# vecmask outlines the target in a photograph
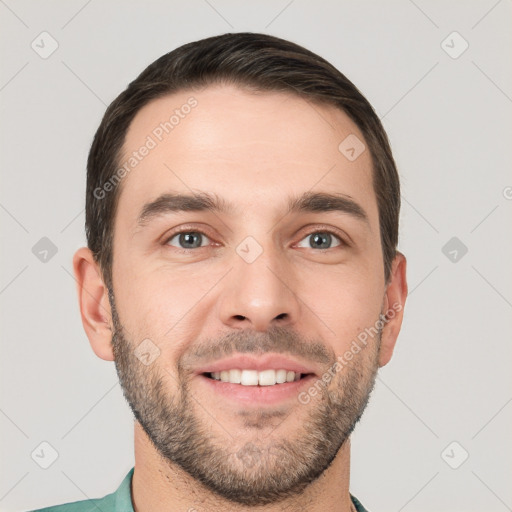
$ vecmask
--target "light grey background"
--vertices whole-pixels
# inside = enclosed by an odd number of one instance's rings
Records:
[[[512,143],[511,0],[451,1],[420,0],[317,2],[294,0],[237,2],[224,0],[166,1],[46,1],[0,0],[1,38],[1,163],[0,218],[2,233],[0,308],[2,330],[0,426],[0,510],[17,511],[102,495],[113,491],[133,464],[133,424],[112,364],[95,357],[81,325],[72,270],[72,254],[85,243],[84,222],[85,164],[89,146],[106,106],[143,68],[159,56],[184,43],[228,31],[266,32],[300,43],[330,60],[361,89],[378,111],[388,132],[402,178],[403,200],[399,249],[408,257],[409,294],[404,323],[393,361],[381,371],[371,404],[353,436],[351,491],[372,511],[512,511],[512,347],[512,236]],[[50,239],[59,251],[43,263],[31,250],[42,237]],[[58,459],[46,470],[35,463],[52,456],[44,440],[58,452]],[[52,44],[45,31],[59,43],[56,51],[44,60],[30,45],[47,52]],[[453,236],[459,245],[442,249]],[[461,257],[460,242],[469,250]]]

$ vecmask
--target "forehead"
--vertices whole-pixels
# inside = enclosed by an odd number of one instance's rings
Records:
[[[344,112],[334,107],[316,104],[292,94],[279,92],[254,93],[233,86],[215,85],[200,91],[181,91],[152,101],[138,112],[128,130],[119,164],[126,169],[121,181],[117,220],[127,227],[134,224],[144,204],[167,192],[195,193],[207,192],[226,200],[235,209],[232,213],[241,214],[253,207],[258,209],[258,216],[276,215],[289,204],[288,198],[309,191],[323,191],[341,193],[358,201],[368,214],[371,223],[378,222],[376,203],[372,185],[372,164],[369,150],[364,150],[356,160],[349,160],[339,149],[344,140],[365,142],[358,128]]]

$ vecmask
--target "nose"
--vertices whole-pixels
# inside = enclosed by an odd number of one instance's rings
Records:
[[[289,263],[279,251],[266,250],[250,263],[235,253],[233,259],[233,268],[229,273],[220,296],[218,305],[222,322],[230,328],[247,329],[252,329],[256,331],[265,331],[274,326],[294,326],[300,317],[300,300],[294,288],[297,283],[293,270]]]

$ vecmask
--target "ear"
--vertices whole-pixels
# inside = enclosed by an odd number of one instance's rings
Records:
[[[382,314],[386,315],[386,323],[382,331],[381,345],[379,355],[379,366],[381,367],[387,364],[390,360],[401,328],[404,308],[408,290],[406,275],[406,257],[398,251],[392,263],[390,278],[386,290],[384,298],[384,308]]]
[[[95,354],[102,359],[109,361],[114,361],[112,345],[112,321],[110,304],[108,298],[108,289],[103,282],[99,266],[96,262],[90,249],[83,247],[74,253],[73,262],[74,273],[77,284],[77,289],[80,309],[83,326]]]

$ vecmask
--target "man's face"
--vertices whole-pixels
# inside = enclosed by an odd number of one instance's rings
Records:
[[[372,389],[378,364],[380,334],[369,339],[352,360],[319,382],[366,328],[374,328],[384,310],[385,287],[377,205],[372,183],[372,164],[368,149],[352,162],[337,148],[348,135],[363,136],[346,114],[331,107],[314,105],[295,96],[282,93],[250,94],[234,87],[216,86],[197,92],[184,91],[151,102],[136,115],[125,140],[122,163],[144,144],[152,147],[122,181],[114,232],[112,308],[116,364],[123,389],[136,417],[164,459],[179,466],[215,492],[237,503],[254,504],[276,501],[303,489],[329,466],[362,413]],[[147,207],[144,222],[138,222],[143,209],[163,194],[208,194],[226,208],[193,210],[189,201],[168,210],[160,200],[158,213]],[[290,201],[322,192],[355,201],[365,216],[330,208],[322,196],[289,212]],[[167,133],[155,129],[193,96],[198,103]]]

